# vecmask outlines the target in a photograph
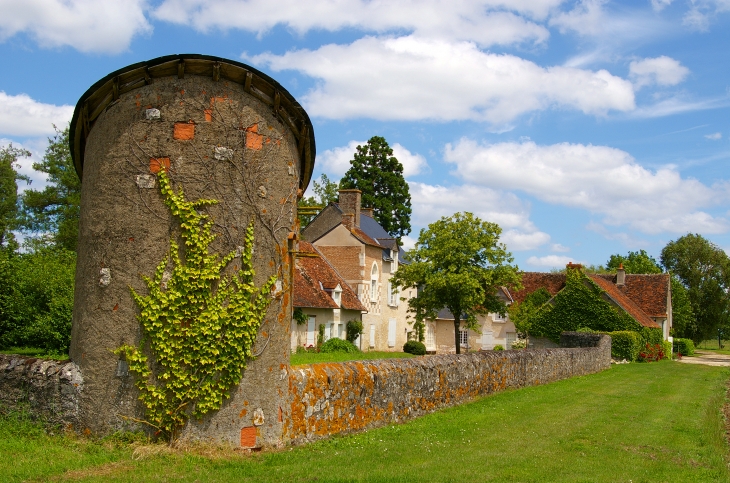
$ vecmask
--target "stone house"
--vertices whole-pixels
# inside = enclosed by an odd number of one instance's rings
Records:
[[[616,274],[584,274],[603,290],[607,299],[615,306],[627,313],[644,327],[661,328],[664,340],[668,340],[672,322],[670,274],[626,274],[624,269],[620,268]],[[461,350],[490,350],[499,345],[506,349],[510,348],[512,343],[517,340],[517,332],[513,322],[509,320],[509,315],[491,314],[477,317],[480,332],[467,329],[462,325],[460,332]],[[566,273],[523,272],[522,277],[523,289],[517,290],[501,287],[497,295],[507,304],[524,301],[527,295],[541,288],[545,288],[554,297],[566,286]],[[437,353],[455,353],[454,341],[453,315],[446,309],[442,309],[434,320],[427,320],[425,335],[427,351]],[[530,337],[530,347],[536,348],[557,346],[547,339]],[[569,264],[569,268],[579,268],[579,265]]]
[[[605,293],[605,298],[613,305],[628,314],[643,326],[653,328],[661,328],[664,341],[668,340],[672,322],[671,289],[670,277],[669,273],[655,274],[626,274],[622,266],[615,274],[585,274],[586,277],[598,285]],[[524,272],[522,279],[523,288],[518,291],[512,290],[511,295],[514,301],[523,302],[527,295],[543,287],[553,296],[557,295],[566,286],[566,273],[552,273]],[[579,264],[568,264],[567,268],[583,268]],[[535,341],[539,344],[545,341]]]
[[[361,208],[361,191],[354,189],[344,189],[339,191],[338,203],[332,203],[323,209],[301,232],[302,239],[312,244],[316,249],[341,275],[367,310],[362,317],[364,332],[358,343],[361,350],[400,351],[413,329],[408,319],[407,299],[416,294],[409,289],[402,293],[391,285],[390,278],[404,260],[404,253],[394,238],[389,235],[373,217],[372,209]]]
[[[329,262],[310,243],[299,241],[293,276],[293,307],[303,312],[308,320],[303,324],[298,324],[294,318],[291,323],[291,350],[295,351],[298,346],[315,346],[320,325],[324,325],[325,340],[334,337],[345,339],[347,322],[351,320],[362,320],[362,316],[367,310],[350,287]]]
[[[467,329],[462,321],[460,332],[459,330],[461,352],[480,350],[490,350],[499,345],[506,349],[510,348],[511,344],[517,340],[517,333],[514,325],[509,319],[507,314],[490,313],[486,315],[477,315],[478,331]],[[454,316],[448,309],[445,308],[439,311],[435,319],[426,321],[425,334],[425,342],[427,351],[437,353],[455,353]],[[508,306],[514,301],[507,287],[499,287],[498,296]]]

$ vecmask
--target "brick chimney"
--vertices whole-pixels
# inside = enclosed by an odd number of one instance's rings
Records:
[[[620,263],[620,265],[617,271],[616,280],[616,285],[619,286],[624,286],[625,284],[625,270],[622,263]]]
[[[370,218],[374,218],[374,208],[370,207],[371,208],[364,208],[364,207],[360,209],[361,215],[369,216]]]
[[[583,268],[582,264],[575,264],[571,262],[570,262],[566,265],[566,269],[581,269]]]
[[[349,228],[355,227],[360,228],[361,191],[357,189],[341,189],[339,192],[339,207],[343,214],[343,219],[342,223]]]

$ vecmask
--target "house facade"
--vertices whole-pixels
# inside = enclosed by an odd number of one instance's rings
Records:
[[[332,265],[309,243],[300,240],[298,246],[293,281],[293,307],[305,314],[306,322],[300,323],[293,318],[291,329],[291,350],[295,351],[297,347],[307,347],[316,345],[320,325],[324,326],[324,340],[334,337],[345,339],[346,333],[346,323],[350,320],[362,320],[362,316],[367,310],[347,283]]]
[[[373,218],[372,210],[361,208],[361,191],[352,189],[340,190],[338,203],[332,203],[321,211],[301,232],[302,239],[310,243],[338,272],[366,310],[362,317],[364,333],[357,342],[361,350],[400,351],[413,329],[407,311],[407,300],[415,295],[415,290],[405,290],[403,294],[391,284],[390,279],[401,263],[405,263],[403,251],[396,242]]]
[[[621,267],[616,274],[585,274],[586,277],[595,283],[603,290],[606,300],[619,309],[627,313],[644,327],[661,328],[664,340],[669,340],[669,332],[672,325],[670,274],[627,274]],[[467,329],[462,322],[460,333],[460,341],[461,351],[478,350],[492,350],[497,344],[508,350],[517,339],[517,330],[508,315],[489,314],[477,316],[479,331]],[[545,288],[553,297],[566,287],[566,273],[523,272],[522,277],[522,289],[518,290],[501,287],[498,293],[503,302],[507,305],[523,302],[527,296],[540,288]],[[427,351],[437,353],[455,353],[454,316],[446,309],[442,309],[435,319],[426,321],[425,342]],[[547,339],[530,337],[531,348],[554,347],[558,345]],[[582,268],[578,265],[569,264],[568,268]]]

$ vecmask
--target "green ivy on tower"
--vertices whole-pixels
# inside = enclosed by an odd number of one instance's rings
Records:
[[[153,278],[143,277],[150,293],[141,295],[131,289],[133,297],[140,309],[139,319],[142,329],[142,339],[139,346],[124,345],[113,352],[126,358],[131,372],[135,374],[139,397],[146,407],[145,423],[157,429],[161,435],[171,440],[175,438],[190,416],[199,418],[208,412],[218,410],[229,395],[230,389],[240,383],[247,359],[252,358],[252,347],[271,299],[270,294],[277,277],[273,276],[260,288],[255,287],[252,253],[254,239],[253,222],[247,228],[239,268],[229,277],[222,272],[237,255],[235,251],[221,258],[217,253],[210,253],[209,247],[217,235],[211,233],[212,219],[196,210],[201,207],[216,204],[217,200],[186,201],[182,190],[174,191],[166,173],[163,169],[158,175],[159,185],[165,203],[179,221],[184,248],[171,239],[170,252],[157,267]],[[172,274],[165,272],[171,257],[173,265]]]

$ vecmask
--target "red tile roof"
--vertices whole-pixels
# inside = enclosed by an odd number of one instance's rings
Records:
[[[523,288],[518,291],[510,288],[510,293],[515,302],[523,302],[527,295],[543,287],[553,296],[565,287],[566,279],[566,275],[562,273],[522,272],[522,282]]]
[[[367,310],[350,287],[331,265],[321,256],[314,246],[307,242],[299,241],[299,255],[296,259],[296,267],[294,271],[293,288],[293,303],[295,307],[322,308],[340,309],[325,289],[333,289],[339,284],[342,289],[341,300],[343,309],[363,311]]]
[[[621,292],[637,304],[647,314],[652,317],[667,317],[668,313],[668,299],[670,287],[670,275],[666,273],[661,274],[625,274],[625,286],[617,287]],[[601,277],[615,284],[616,280],[616,276],[612,274],[602,274]]]
[[[619,306],[644,327],[657,328],[662,328],[659,324],[650,318],[647,314],[641,307],[625,294],[611,281],[601,275],[591,274],[586,275],[592,280],[602,289],[608,294],[610,298],[616,302]]]

